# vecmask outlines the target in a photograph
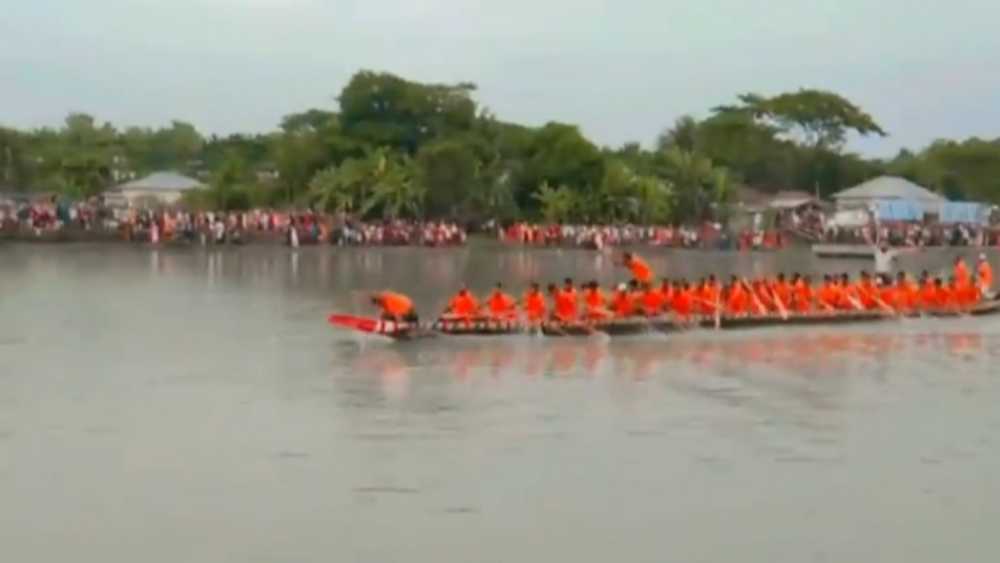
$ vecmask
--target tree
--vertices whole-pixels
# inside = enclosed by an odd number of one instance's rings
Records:
[[[543,183],[532,196],[539,203],[542,217],[549,222],[558,223],[569,221],[573,217],[575,209],[577,205],[577,199],[572,190],[566,186],[561,186],[557,188],[552,188],[548,183]]]
[[[678,118],[672,127],[663,131],[658,138],[657,145],[658,150],[663,151],[675,146],[683,150],[692,151],[696,149],[698,145],[698,123],[691,115],[685,115]]]
[[[476,120],[476,105],[469,94],[476,89],[472,83],[446,84],[421,84],[407,81],[392,74],[362,71],[355,74],[339,96],[341,122],[346,133],[376,146],[382,146],[415,154],[422,144],[437,137],[470,130]]]
[[[427,211],[435,215],[454,217],[460,207],[464,206],[479,186],[478,172],[480,165],[468,142],[457,138],[432,142],[421,148],[416,157],[416,181],[427,196]]]
[[[740,104],[733,106],[721,106],[714,109],[715,113],[744,113],[763,123],[774,127],[805,146],[815,149],[839,150],[845,141],[847,133],[852,131],[863,136],[874,134],[885,137],[886,133],[872,117],[850,101],[832,92],[813,89],[801,89],[797,92],[785,93],[769,98],[751,93],[738,96]]]

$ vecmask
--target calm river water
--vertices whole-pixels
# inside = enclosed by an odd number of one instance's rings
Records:
[[[548,340],[527,337],[392,344],[333,330],[324,323],[329,311],[367,312],[363,290],[391,286],[412,293],[428,317],[462,279],[483,290],[499,278],[509,283],[573,275],[610,281],[617,275],[608,257],[582,251],[527,251],[480,247],[455,250],[288,248],[162,249],[121,245],[0,245],[0,550],[10,562],[456,562],[871,561],[893,562],[992,561],[1000,552],[1000,318],[900,322],[866,326],[608,339]],[[655,267],[675,273],[857,268],[850,263],[819,263],[801,254],[755,256],[679,252],[652,256]],[[910,265],[944,266],[945,259],[918,257]]]

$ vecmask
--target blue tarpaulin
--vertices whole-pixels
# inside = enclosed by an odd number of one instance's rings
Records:
[[[961,223],[976,224],[985,223],[988,215],[988,209],[983,205],[978,203],[960,202],[947,202],[940,205],[939,221],[942,223]]]
[[[876,209],[877,216],[879,221],[921,221],[924,216],[924,206],[918,202],[910,200],[884,200],[877,202]]]

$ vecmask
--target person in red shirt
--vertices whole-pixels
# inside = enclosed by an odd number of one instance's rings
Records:
[[[938,308],[938,292],[937,287],[940,283],[940,279],[932,279],[927,272],[924,272],[921,277],[922,280],[919,293],[919,306],[922,311],[930,311]]]
[[[605,320],[611,317],[612,313],[606,308],[607,300],[597,281],[591,281],[585,288],[583,292],[583,299],[586,310],[586,316],[589,321],[598,321]]]
[[[371,303],[381,308],[382,314],[382,318],[386,320],[393,320],[399,322],[417,323],[419,320],[411,299],[403,294],[391,291],[382,291],[371,296]]]
[[[896,302],[894,306],[903,314],[911,314],[919,307],[919,287],[909,279],[906,273],[901,271],[897,274],[896,285]]]
[[[635,301],[630,293],[626,284],[619,284],[616,289],[612,298],[612,309],[616,318],[626,318],[634,315],[636,311]]]
[[[477,299],[469,292],[468,288],[463,286],[455,296],[450,301],[444,316],[453,319],[463,320],[467,322],[478,316],[480,311],[480,305]]]
[[[818,302],[819,308],[825,311],[832,311],[837,309],[841,300],[839,286],[831,275],[825,275],[823,284],[818,294]]]
[[[694,295],[695,291],[691,288],[689,283],[682,280],[679,284],[679,288],[675,289],[673,299],[670,307],[677,317],[684,321],[689,321],[694,310]]]
[[[749,302],[749,297],[746,290],[743,286],[742,282],[733,276],[730,281],[726,295],[725,304],[725,310],[728,315],[735,316],[743,316],[748,312]]]
[[[978,258],[977,267],[977,284],[982,298],[988,299],[992,297],[993,275],[993,271],[991,265],[987,260],[985,254],[981,253]]]
[[[665,297],[660,289],[651,285],[647,285],[642,292],[642,305],[645,316],[652,317],[660,315],[663,311],[665,303]]]
[[[962,256],[955,257],[954,266],[954,270],[953,274],[955,282],[960,286],[963,286],[971,281],[969,270]]]
[[[699,290],[698,299],[698,312],[703,315],[708,316],[715,315],[716,311],[721,307],[721,289],[714,275],[710,275],[708,279],[703,282]]]
[[[799,313],[807,313],[813,310],[815,296],[810,276],[800,277],[797,273],[793,280],[793,297],[794,309]]]
[[[652,284],[654,275],[651,268],[646,261],[628,251],[623,254],[623,265],[630,270],[633,279],[642,284]]]
[[[550,283],[549,291],[554,303],[552,316],[553,320],[564,323],[575,323],[578,318],[578,314],[577,297],[575,288],[561,289]]]
[[[547,308],[545,298],[540,289],[538,283],[532,282],[530,288],[525,294],[522,301],[522,306],[529,322],[536,323],[543,321],[546,315]]]
[[[517,317],[516,302],[514,298],[503,291],[502,283],[498,282],[487,300],[487,306],[490,317],[495,320],[512,320]]]

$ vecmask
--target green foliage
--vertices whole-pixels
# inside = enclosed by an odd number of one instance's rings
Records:
[[[739,185],[767,192],[795,189],[828,194],[884,173],[899,174],[954,198],[1000,202],[1000,142],[987,140],[939,141],[919,152],[905,152],[885,163],[843,151],[849,135],[885,135],[877,121],[852,102],[832,92],[805,89],[769,97],[742,94],[733,105],[716,107],[705,120],[682,115],[656,139],[655,151],[633,142],[617,148],[598,148],[573,125],[552,122],[538,128],[506,123],[475,103],[473,84],[420,84],[388,73],[356,72],[339,94],[336,108],[310,108],[285,116],[274,131],[261,134],[204,137],[193,125],[177,119],[160,128],[129,127],[118,129],[82,112],[68,115],[61,127],[24,131],[0,128],[0,189],[22,188],[60,193],[72,199],[88,197],[130,177],[164,169],[211,178],[210,188],[184,198],[193,207],[237,209],[252,206],[310,205],[377,218],[389,216],[476,220],[521,218],[597,222],[694,222],[709,218],[721,221]]]
[[[801,89],[796,92],[785,93],[769,98],[751,93],[739,95],[740,104],[733,106],[721,106],[715,109],[716,113],[739,113],[748,114],[758,121],[772,126],[800,141],[806,146],[814,148],[839,149],[845,141],[847,133],[852,131],[863,136],[874,134],[885,136],[885,131],[875,122],[873,118],[848,100],[832,92],[812,89]]]

